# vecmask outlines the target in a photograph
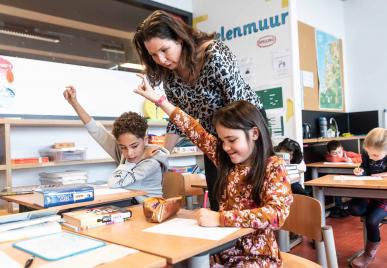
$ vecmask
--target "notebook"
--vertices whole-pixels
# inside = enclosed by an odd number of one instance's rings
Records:
[[[41,258],[49,261],[58,260],[71,256],[77,255],[106,245],[106,243],[95,239],[84,236],[78,235],[73,233],[63,232],[58,232],[60,233],[51,234],[20,241],[14,243],[13,247],[24,251],[30,254]]]

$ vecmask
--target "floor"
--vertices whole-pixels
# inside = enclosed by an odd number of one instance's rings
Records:
[[[363,243],[362,234],[362,225],[358,217],[347,216],[349,217],[335,219],[327,217],[327,225],[331,225],[333,229],[338,262],[340,268],[349,267],[346,259],[362,248]],[[368,268],[383,268],[387,267],[387,225],[383,225],[381,228],[381,245],[377,254],[376,258]],[[305,238],[304,238],[303,242],[298,245],[291,250],[291,253],[298,255],[316,262],[316,256],[315,251],[312,247],[310,242]]]

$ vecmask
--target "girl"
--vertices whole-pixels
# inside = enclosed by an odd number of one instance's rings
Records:
[[[351,263],[352,267],[358,268],[361,267],[367,267],[374,259],[378,248],[380,244],[380,234],[379,225],[383,218],[387,217],[387,199],[357,199],[353,198],[349,205],[349,210],[352,215],[357,216],[364,216],[367,236],[366,246],[363,254],[356,258]],[[359,168],[354,169],[354,175],[368,175],[382,177],[387,177],[387,130],[383,128],[375,128],[369,132],[364,140],[363,147],[365,151],[362,155],[362,162]]]
[[[256,94],[243,79],[237,66],[236,58],[230,50],[223,42],[214,40],[214,34],[208,34],[194,29],[176,17],[162,11],[155,11],[138,26],[134,36],[133,41],[141,61],[146,67],[145,71],[152,87],[162,82],[168,100],[173,104],[199,120],[207,132],[215,135],[215,130],[211,121],[214,114],[218,109],[236,100],[247,100],[261,109],[262,105]],[[216,169],[211,160],[205,156],[205,170],[211,209],[218,211],[218,205],[214,195],[213,186],[217,176]],[[165,146],[169,151],[173,149],[181,132],[173,124],[168,123]]]
[[[295,141],[291,139],[287,138],[286,138],[278,144],[275,148],[276,153],[277,152],[281,152],[288,153],[290,156],[290,164],[297,164],[297,168],[300,173],[304,173],[306,170],[306,166],[304,161],[303,160],[303,154],[301,150],[300,145]],[[304,188],[302,186],[299,182],[295,182],[291,184],[292,193],[296,194],[307,195],[308,195]]]
[[[218,170],[218,178],[215,185],[215,194],[220,206],[219,212],[203,209],[198,210],[196,217],[200,226],[233,226],[255,228],[255,232],[240,239],[235,246],[220,253],[219,258],[215,258],[217,263],[227,266],[260,267],[280,267],[282,263],[274,232],[281,227],[289,213],[290,205],[293,200],[289,182],[287,178],[283,160],[274,155],[271,139],[263,117],[256,106],[246,101],[236,101],[220,109],[215,113],[213,121],[218,137],[207,132],[197,121],[169,102],[165,96],[158,96],[143,76],[138,75],[143,78],[143,83],[134,91],[162,108],[169,116],[170,120],[194,142],[215,164]]]

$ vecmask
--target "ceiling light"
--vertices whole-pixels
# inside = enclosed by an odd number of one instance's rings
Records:
[[[131,69],[142,70],[146,69],[145,68],[145,66],[140,64],[128,63],[122,63],[124,64],[120,64],[120,67]]]
[[[4,28],[0,28],[0,33],[3,34],[20,37],[24,38],[37,40],[54,43],[59,43],[60,41],[60,39],[39,34],[35,34],[28,32],[29,31],[23,32],[15,31]]]
[[[101,49],[103,51],[113,53],[125,55],[125,51],[121,48],[114,47],[110,46],[107,46],[103,45]]]

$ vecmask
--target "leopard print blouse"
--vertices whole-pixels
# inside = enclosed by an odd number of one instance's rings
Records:
[[[205,56],[205,60],[198,79],[194,85],[190,85],[181,80],[181,78],[172,73],[164,84],[165,93],[169,101],[176,106],[180,108],[193,117],[198,119],[205,129],[212,134],[216,133],[212,123],[212,117],[217,110],[236,100],[245,100],[254,104],[260,109],[262,109],[262,104],[257,95],[243,79],[238,68],[236,58],[229,48],[222,41],[214,40],[215,41],[206,48]],[[173,133],[181,135],[181,132],[170,122],[167,127],[167,133]]]

